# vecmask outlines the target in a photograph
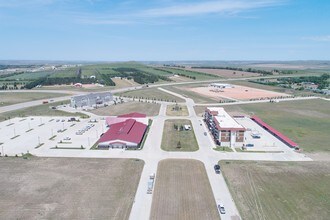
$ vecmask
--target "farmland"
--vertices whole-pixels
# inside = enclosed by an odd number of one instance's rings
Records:
[[[224,176],[237,206],[243,219],[301,219],[327,219],[330,214],[328,207],[330,206],[330,194],[328,188],[330,184],[330,178],[329,174],[330,166],[330,162],[244,162],[232,161],[228,162],[222,161],[221,165]]]
[[[5,93],[0,93],[0,107],[3,106],[10,105],[18,103],[31,101],[43,99],[55,98],[56,97],[67,96],[70,94],[56,93],[50,93],[44,92],[46,93],[34,92],[7,92]]]
[[[91,159],[61,158],[40,158],[32,157],[25,160],[21,158],[0,158],[0,171],[2,176],[0,183],[1,190],[0,195],[0,219],[6,219],[103,219],[128,219],[129,217],[134,197],[144,164],[142,160],[128,159]]]
[[[320,100],[305,100],[303,101],[284,102],[276,103],[264,103],[244,105],[238,105],[224,106],[225,110],[229,112],[241,113],[249,115],[255,114],[267,123],[278,130],[298,143],[304,152],[330,152],[330,145],[329,147],[330,138],[328,132],[330,125],[330,104],[328,101]],[[195,108],[196,113],[200,115],[205,110],[205,106],[199,106]]]
[[[188,131],[184,130],[180,130],[180,126],[188,125],[192,126],[190,120],[176,120],[172,119],[174,120],[166,120],[165,122],[162,141],[161,148],[166,151],[196,151],[199,149],[193,129]],[[176,130],[175,126],[177,126]]]
[[[159,162],[158,166],[156,183],[153,198],[150,219],[154,220],[158,219],[167,220],[177,219],[208,220],[219,219],[219,216],[216,205],[207,175],[205,169],[204,164],[199,161],[191,160],[167,159]]]
[[[120,103],[116,105],[113,105],[96,109],[92,110],[91,112],[98,115],[105,116],[113,116],[130,113],[133,112],[138,112],[146,114],[148,116],[154,116],[158,115],[160,109],[160,105],[158,104],[153,103],[135,102],[127,102],[123,103]]]
[[[134,81],[133,85],[140,84],[159,83],[168,81],[187,81],[211,79],[217,78],[218,77],[210,74],[202,73],[186,70],[177,69],[162,67],[149,66],[134,62],[126,62],[122,63],[108,63],[88,65],[84,65],[58,70],[53,70],[34,72],[21,72],[1,76],[0,82],[7,82],[15,80],[16,84],[20,85],[24,83],[25,87],[29,89],[36,87],[38,85],[67,85],[77,83],[89,84],[94,83],[99,83],[108,86],[115,86],[117,83],[111,79],[116,77],[125,78]],[[172,76],[180,76],[177,78]]]

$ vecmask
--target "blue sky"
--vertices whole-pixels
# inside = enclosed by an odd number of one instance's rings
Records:
[[[129,61],[166,60],[330,60],[330,0],[325,0],[214,0],[191,0],[187,1],[179,0],[83,0],[0,0],[0,59],[51,60]]]

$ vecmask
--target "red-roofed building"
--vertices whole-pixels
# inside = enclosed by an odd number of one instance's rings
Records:
[[[103,134],[101,138],[98,141],[98,148],[138,148],[140,145],[145,133],[147,129],[147,125],[138,121],[134,119],[127,119],[124,121],[112,124],[110,126],[109,130]]]

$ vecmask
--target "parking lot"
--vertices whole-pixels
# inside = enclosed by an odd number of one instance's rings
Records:
[[[249,118],[245,117],[246,118],[235,118],[235,120],[247,129],[246,133],[245,134],[245,142],[246,150],[249,151],[282,151],[286,152],[288,151],[292,151],[292,149],[281,141],[265,130],[256,123]],[[261,138],[255,138],[252,136],[258,136]]]
[[[23,153],[39,151],[63,149],[71,149],[86,150],[90,149],[99,138],[101,134],[105,132],[107,128],[105,127],[104,120],[100,119],[78,119],[81,121],[71,121],[71,117],[27,117],[25,118],[17,118],[5,121],[0,123],[0,130],[1,134],[0,139],[1,154],[11,156],[20,155]]]

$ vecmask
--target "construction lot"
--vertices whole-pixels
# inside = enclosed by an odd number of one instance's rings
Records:
[[[69,121],[71,117],[27,117],[23,118],[17,118],[5,121],[0,123],[0,133],[1,131],[0,141],[2,149],[2,155],[14,156],[29,152],[32,153],[38,151],[48,151],[62,149],[75,149],[80,150],[89,149],[99,139],[100,135],[106,131],[104,120],[91,121],[90,119],[80,119],[80,121]],[[80,135],[76,134],[80,130],[86,130]],[[86,129],[88,125],[90,128]]]
[[[223,161],[220,165],[231,193],[243,219],[315,219],[328,219],[330,214],[329,208],[330,206],[330,195],[329,191],[330,179],[330,162],[256,162],[234,161],[227,162]]]
[[[189,90],[204,96],[218,100],[222,98],[226,99],[235,100],[241,100],[262,99],[267,99],[283,97],[287,97],[288,95],[284,93],[280,93],[276,92],[253,88],[244,86],[233,85],[232,84],[233,88],[227,88],[217,89],[213,87],[204,87],[186,88]]]
[[[0,190],[0,219],[69,219],[128,219],[137,187],[144,164],[142,160],[128,159],[90,159],[60,158],[40,158],[32,157],[28,159],[16,158],[6,158],[2,157],[0,160],[0,170],[2,178],[0,180],[0,188],[5,190]]]
[[[158,166],[156,183],[154,191],[150,217],[150,219],[172,220],[173,219],[194,219],[198,220],[202,219],[204,220],[219,219],[217,208],[204,165],[201,161],[193,160],[165,159],[159,162]]]

